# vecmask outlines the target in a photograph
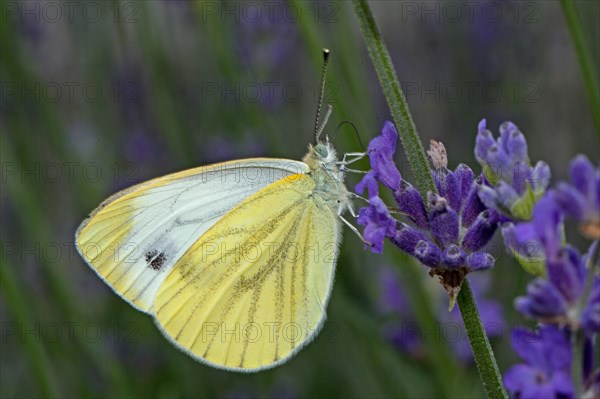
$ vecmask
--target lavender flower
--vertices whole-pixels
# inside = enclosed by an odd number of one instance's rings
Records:
[[[530,365],[515,365],[505,376],[505,382],[508,389],[523,398],[532,397],[573,397],[574,393],[568,370],[571,366],[569,335],[583,331],[587,337],[584,346],[583,388],[585,397],[596,397],[600,392],[600,374],[593,369],[589,346],[589,339],[600,332],[600,279],[597,274],[597,241],[592,244],[586,255],[580,256],[578,251],[566,242],[564,230],[564,218],[579,221],[581,233],[589,238],[596,238],[600,231],[599,224],[600,174],[585,157],[579,156],[571,162],[571,178],[573,185],[559,184],[557,190],[549,190],[538,200],[531,213],[531,222],[506,223],[502,229],[506,244],[516,255],[525,268],[540,276],[528,285],[526,295],[516,299],[515,308],[526,316],[546,324],[540,332],[542,342],[515,344],[515,348]]]
[[[521,220],[529,220],[534,205],[544,193],[550,178],[550,168],[545,162],[541,161],[534,166],[530,166],[526,141],[524,136],[512,122],[504,122],[500,127],[500,135],[498,139],[494,139],[493,135],[487,128],[485,118],[479,123],[475,151],[475,156],[484,169],[484,173],[488,184],[479,186],[479,196],[486,206],[499,212],[512,219]]]
[[[434,175],[439,194],[429,192],[426,203],[420,193],[409,183],[402,179],[393,159],[398,134],[392,122],[385,122],[382,133],[370,142],[368,150],[371,169],[356,187],[358,194],[368,190],[369,205],[360,210],[358,223],[365,226],[364,238],[372,243],[371,252],[381,253],[384,239],[389,237],[394,244],[430,268],[430,274],[439,276],[451,299],[455,298],[464,277],[468,272],[490,268],[494,263],[494,258],[483,249],[493,236],[498,226],[499,214],[495,211],[486,208],[477,195],[477,186],[483,180],[474,177],[474,173],[468,166],[461,164],[453,171],[447,169],[445,150],[441,143],[433,142],[430,152],[436,168]],[[394,220],[379,196],[378,182],[391,190],[400,210],[408,219],[404,222]]]
[[[556,323],[562,325],[568,324],[577,329],[580,325],[589,334],[600,332],[600,279],[593,274],[593,270],[589,270],[586,266],[596,250],[597,244],[593,244],[586,255],[580,257],[576,250],[571,247],[562,248],[555,258],[549,259],[547,263],[548,275],[548,280],[541,278],[536,279],[528,285],[526,296],[518,297],[515,302],[516,309],[528,317],[547,323]],[[589,298],[585,297],[586,290],[585,286],[588,273],[592,273],[590,277],[592,278]]]
[[[561,210],[553,192],[549,191],[534,207],[532,221],[515,225],[509,224],[503,227],[503,233],[514,248],[518,248],[518,245],[531,247],[531,243],[535,243],[540,261],[537,265],[541,270],[536,274],[547,278],[538,278],[528,285],[527,295],[516,299],[515,307],[526,316],[547,323],[571,324],[575,329],[582,325],[588,333],[600,332],[600,280],[594,273],[593,257],[596,252],[597,243],[593,244],[586,255],[581,258],[575,247],[563,244],[563,218]],[[584,298],[586,278],[592,278],[590,299]]]
[[[563,213],[569,218],[576,220],[579,224],[581,233],[588,238],[594,240],[600,240],[600,168],[595,168],[585,155],[580,155],[571,161],[570,166],[570,173],[572,185],[565,183],[559,183],[556,191],[555,198]]]
[[[512,336],[512,345],[515,351],[525,360],[525,364],[518,364],[510,368],[504,376],[504,382],[508,391],[522,399],[530,399],[564,397],[573,397],[574,391],[570,375],[572,357],[568,334],[554,326],[540,326],[537,333],[521,328],[514,329]]]

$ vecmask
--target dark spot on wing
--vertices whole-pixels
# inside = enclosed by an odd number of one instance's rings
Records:
[[[151,250],[145,253],[145,259],[148,264],[148,267],[152,268],[154,270],[158,271],[163,265],[167,259],[166,255],[162,252],[158,253],[158,251],[156,250]]]

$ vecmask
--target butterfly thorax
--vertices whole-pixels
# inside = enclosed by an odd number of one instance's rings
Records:
[[[304,156],[303,161],[308,165],[310,170],[308,174],[312,177],[316,185],[314,194],[321,196],[339,214],[343,213],[350,206],[350,195],[344,183],[345,176],[338,166],[338,161],[336,151],[330,143],[320,143],[315,146],[309,145],[309,152]]]

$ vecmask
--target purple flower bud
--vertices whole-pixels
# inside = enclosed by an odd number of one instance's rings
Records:
[[[538,161],[530,174],[530,179],[529,181],[533,188],[535,193],[541,194],[545,191],[549,184],[551,176],[550,166],[545,161]]]
[[[461,200],[461,194],[459,182],[457,178],[453,172],[448,171],[443,182],[442,190],[440,192],[443,197],[447,199],[449,204],[451,208],[458,212],[460,210]]]
[[[375,177],[385,186],[393,190],[397,190],[400,184],[401,176],[393,160],[393,156],[395,152],[398,134],[393,123],[386,121],[382,130],[381,134],[370,141],[367,151],[369,156],[371,167],[375,174]]]
[[[403,180],[401,180],[399,189],[393,193],[398,204],[400,211],[406,213],[417,226],[424,229],[428,229],[428,220],[427,213],[424,202],[419,191],[407,182]]]
[[[519,162],[526,164],[529,162],[528,155],[527,143],[524,136],[512,122],[505,122],[500,125],[500,140],[512,163]]]
[[[487,154],[489,150],[492,146],[496,144],[492,134],[486,127],[486,120],[484,119],[478,124],[478,133],[476,139],[475,153],[477,160],[481,163],[487,163]]]
[[[555,192],[555,198],[565,215],[576,220],[580,220],[584,219],[586,210],[586,200],[584,196],[570,185],[566,183],[559,183]]]
[[[496,186],[496,190],[498,197],[498,202],[504,210],[510,211],[512,207],[519,199],[519,195],[512,186],[507,183],[501,180]]]
[[[494,266],[495,260],[490,254],[483,252],[477,252],[470,254],[467,258],[466,263],[468,267],[471,271],[475,271],[484,270],[490,268]]]
[[[449,207],[446,199],[437,195],[438,194],[429,193],[430,213],[430,227],[432,235],[438,243],[444,246],[448,244],[457,242],[459,234],[459,223],[457,213]]]
[[[527,184],[532,176],[532,171],[527,163],[520,161],[516,161],[513,165],[512,187],[503,181],[499,181],[506,186],[510,187],[517,197],[517,199],[527,192]]]
[[[496,231],[498,225],[497,223],[499,218],[497,213],[494,211],[486,210],[479,215],[473,225],[469,228],[462,241],[462,247],[469,252],[477,251],[485,246],[492,238]]]
[[[591,196],[595,187],[593,186],[596,179],[596,171],[594,167],[587,157],[583,155],[579,155],[571,161],[569,168],[570,176],[574,187],[585,196]]]
[[[416,246],[419,241],[425,241],[427,240],[426,236],[419,231],[403,223],[398,223],[397,226],[396,235],[390,240],[395,244],[402,250],[410,254],[413,254]]]
[[[448,171],[447,169],[441,169],[437,170],[432,170],[431,172],[437,192],[441,195],[444,196],[442,195],[444,188],[444,183],[446,175]]]
[[[553,197],[551,192],[538,201],[533,211],[533,223],[536,233],[543,245],[547,258],[551,258],[557,254],[561,246],[562,234],[562,215]]]
[[[463,250],[457,245],[451,244],[445,248],[444,255],[444,263],[451,268],[457,268],[465,265],[466,260],[467,256]]]
[[[527,290],[527,296],[519,297],[515,300],[515,306],[518,311],[529,317],[534,318],[542,319],[555,317],[560,315],[564,315],[567,310],[567,304],[559,291],[551,283],[544,279],[538,278],[528,285]]]
[[[375,196],[378,196],[379,191],[379,187],[377,182],[375,178],[375,172],[369,171],[363,178],[355,187],[355,192],[362,195],[366,187],[369,199]]]
[[[497,209],[501,206],[500,202],[500,198],[497,190],[485,185],[476,186],[478,196],[484,206],[482,209],[485,209],[485,207],[492,209]],[[478,214],[474,216],[473,222],[478,215]]]
[[[464,164],[459,164],[456,169],[454,173],[458,180],[458,183],[460,187],[461,199],[461,206],[456,210],[462,210],[462,206],[466,203],[467,199],[473,185],[474,179],[474,174],[472,170],[468,166]]]
[[[516,252],[523,257],[540,259],[544,257],[543,249],[540,242],[538,240],[534,229],[532,223],[523,223],[519,224],[519,230],[518,232],[513,223],[507,223],[502,226],[502,234],[507,248]]]
[[[443,254],[439,247],[427,240],[420,240],[415,247],[414,254],[424,265],[431,267],[435,267],[439,266],[443,258]]]
[[[493,175],[502,180],[512,181],[512,165],[508,155],[500,145],[494,143],[488,150],[485,156],[485,164]]]
[[[467,196],[463,208],[461,216],[461,223],[463,227],[469,227],[476,219],[479,214],[486,209],[485,205],[481,200],[478,193],[478,188],[483,186],[479,183],[476,185],[472,186],[471,190]]]
[[[478,131],[479,133],[486,130],[486,120],[484,117],[478,124]]]
[[[580,297],[583,284],[584,274],[582,268],[581,260],[576,250],[571,247],[560,249],[558,256],[547,259],[547,265],[548,277],[550,281],[561,293],[569,303],[573,303]]]

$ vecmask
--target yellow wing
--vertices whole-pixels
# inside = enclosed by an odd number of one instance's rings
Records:
[[[106,200],[81,224],[76,234],[76,246],[81,255],[97,274],[118,294],[139,310],[150,313],[157,290],[171,268],[192,244],[225,214],[249,196],[281,178],[298,173],[305,173],[309,170],[303,162],[281,159],[256,158],[222,163],[188,170],[154,179],[119,192]]]
[[[272,184],[243,201],[208,230],[183,256],[172,269],[159,289],[154,305],[155,317],[162,331],[177,346],[195,358],[214,366],[236,371],[255,371],[275,366],[285,361],[311,340],[324,322],[326,305],[330,296],[338,247],[341,238],[339,219],[324,197],[314,193],[315,183],[309,175],[298,174],[289,176]]]

